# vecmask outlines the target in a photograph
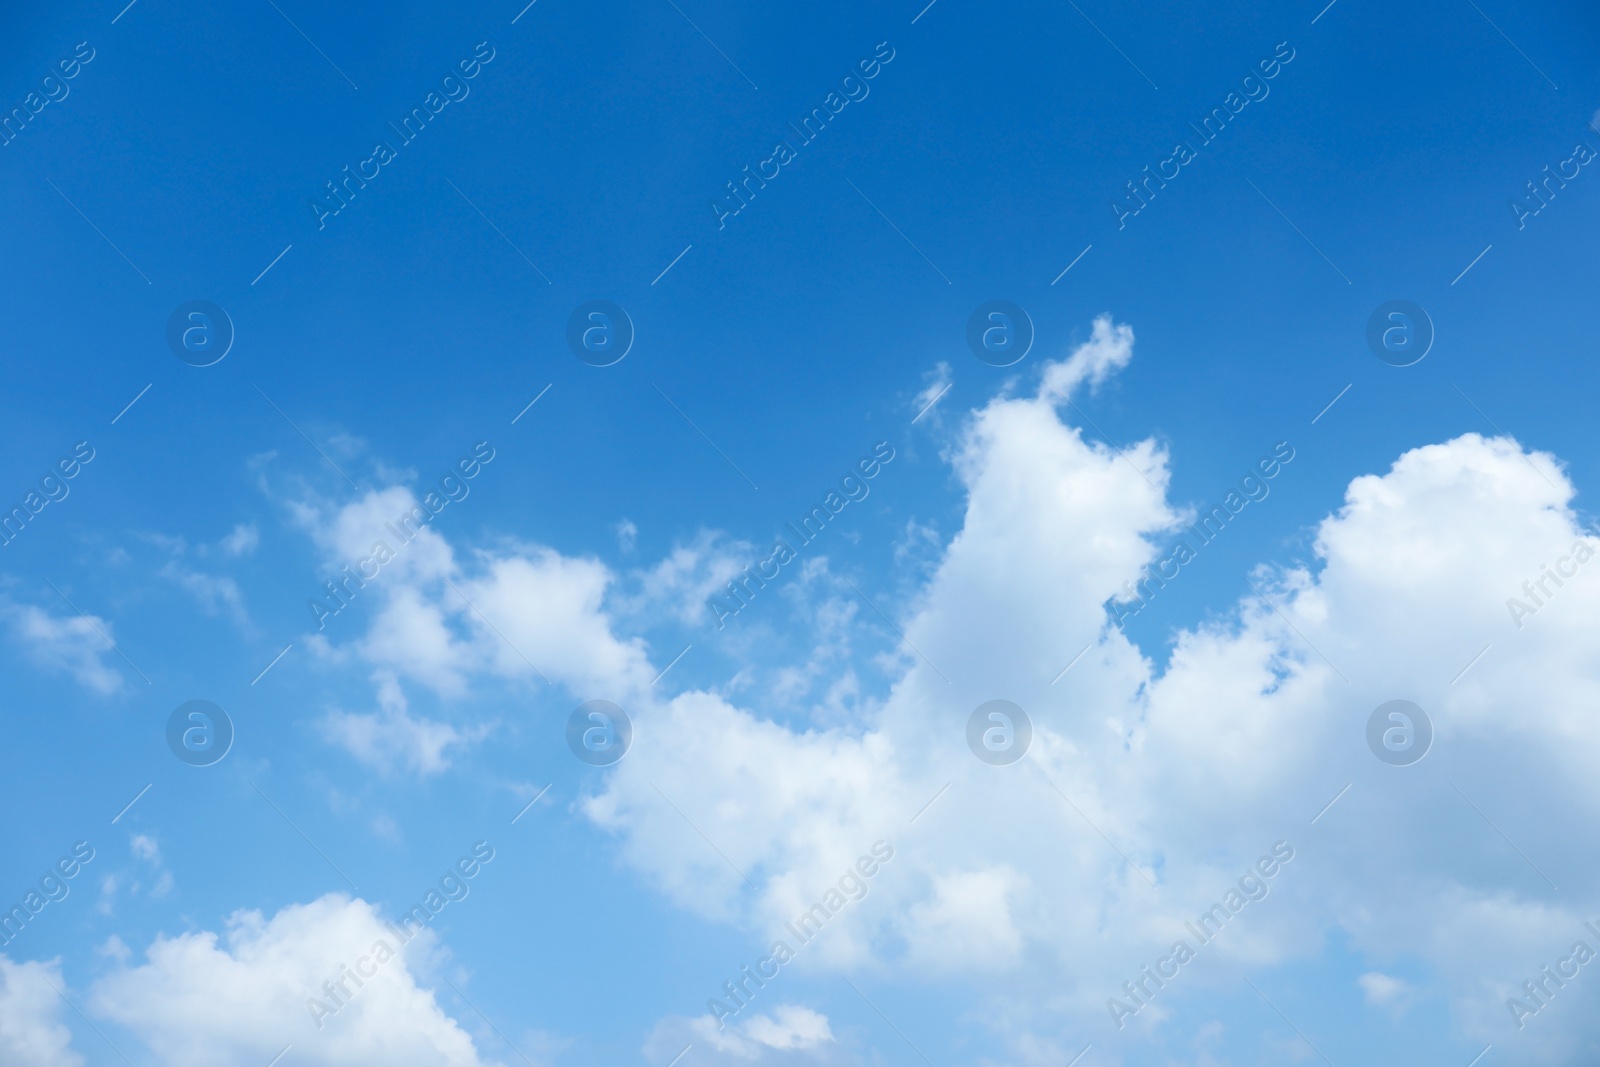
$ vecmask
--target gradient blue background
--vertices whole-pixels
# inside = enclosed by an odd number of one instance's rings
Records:
[[[574,1037],[563,1064],[630,1062],[655,1018],[691,1012],[754,947],[737,933],[683,916],[615,862],[608,840],[564,808],[586,781],[560,743],[565,697],[539,698],[467,773],[419,783],[381,778],[311,738],[320,707],[367,691],[364,679],[310,668],[298,647],[252,688],[257,671],[305,631],[320,558],[258,481],[300,476],[335,498],[349,488],[257,393],[258,386],[321,446],[345,433],[367,443],[345,470],[374,486],[373,459],[431,478],[485,437],[500,453],[438,527],[467,543],[510,534],[636,567],[707,526],[764,545],[879,439],[900,451],[827,551],[844,565],[887,576],[894,542],[912,518],[950,535],[962,514],[937,416],[966,409],[1083,339],[1100,311],[1134,325],[1139,358],[1082,408],[1120,446],[1154,433],[1173,453],[1175,499],[1214,502],[1255,458],[1287,439],[1297,459],[1131,630],[1158,660],[1172,631],[1228,607],[1258,560],[1307,558],[1311,524],[1338,505],[1346,483],[1419,444],[1495,427],[1567,459],[1580,486],[1595,480],[1594,238],[1600,207],[1592,165],[1520,232],[1506,203],[1581,139],[1598,147],[1600,17],[1582,3],[1385,5],[1274,3],[1081,5],[1158,90],[1069,4],[933,5],[822,3],[795,10],[680,4],[760,89],[754,89],[667,3],[539,1],[511,26],[519,5],[212,5],[141,0],[111,25],[120,5],[68,3],[0,15],[0,103],[13,107],[82,39],[97,56],[0,156],[5,225],[2,497],[9,508],[73,442],[89,439],[99,456],[0,558],[6,593],[60,611],[46,577],[86,611],[116,619],[119,646],[147,675],[107,702],[5,650],[0,896],[15,896],[74,839],[122,854],[123,829],[158,826],[180,893],[100,916],[87,883],[27,931],[20,959],[63,954],[73,983],[92,980],[95,947],[114,931],[131,945],[347,887],[249,787],[254,780],[375,900],[405,907],[476,838],[500,852],[440,931],[474,973],[474,1001],[508,1034],[553,1030]],[[1337,946],[1277,979],[1285,1008],[1349,1062],[1466,1061],[1477,1049],[1436,1047],[1444,1004],[1391,1033],[1358,1028],[1359,1007],[1319,993],[1323,976],[1360,968]],[[254,627],[242,634],[150,576],[166,558],[146,533],[215,542],[241,521],[259,525],[261,548],[237,566]],[[1284,40],[1297,50],[1270,90],[1120,232],[1106,204]],[[484,39],[497,58],[320,233],[307,202]],[[884,39],[895,60],[721,232],[707,204]],[[884,988],[877,1002],[941,1062],[978,1060],[961,988]],[[739,620],[774,626],[758,650],[665,622],[647,635],[660,662],[693,640],[674,682],[713,685],[751,655],[792,656],[771,601]],[[240,738],[218,773],[198,773],[170,759],[160,731],[173,705],[196,696],[229,708]],[[1023,304],[1038,329],[1031,361],[1000,371],[973,358],[962,335],[972,308],[997,297]],[[1429,358],[1405,370],[1378,362],[1363,342],[1368,313],[1393,297],[1423,304],[1438,329]],[[198,297],[228,309],[238,337],[225,361],[201,371],[172,358],[163,337],[173,307]],[[566,316],[592,297],[627,307],[638,339],[623,363],[596,370],[565,349]],[[896,1064],[917,1059],[845,985],[801,974],[794,987]],[[907,429],[913,399],[942,360],[955,383],[932,416]],[[557,803],[508,826],[525,781],[552,782]],[[353,811],[385,810],[404,830],[402,843],[373,839]],[[1230,1007],[1242,1028],[1276,1025],[1247,988]],[[669,395],[760,488],[752,489],[657,393]],[[950,280],[949,284],[847,184],[853,181]],[[551,281],[546,283],[449,185],[452,181]],[[92,1065],[116,1057],[73,1019]],[[115,830],[108,819],[148,781],[155,787]],[[887,606],[908,592],[887,578],[864,591]],[[355,90],[286,22],[285,13],[361,88]],[[1253,182],[1339,267],[1334,269],[1248,183]],[[631,557],[613,535],[624,518],[640,531]]]

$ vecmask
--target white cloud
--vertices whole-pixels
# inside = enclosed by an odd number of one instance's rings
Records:
[[[192,567],[185,562],[191,556],[205,558],[219,552],[228,557],[236,557],[253,552],[259,540],[259,533],[253,525],[238,524],[226,537],[214,545],[202,543],[191,548],[186,538],[153,532],[139,534],[138,538],[165,551],[170,557],[161,567],[158,573],[190,595],[205,614],[214,615],[226,611],[240,627],[248,629],[249,622],[239,584],[231,576],[210,574]]]
[[[240,523],[219,543],[219,548],[228,556],[236,557],[252,554],[259,544],[259,531],[255,525]]]
[[[1180,634],[1164,674],[1108,622],[1103,605],[1176,537],[1182,508],[1165,497],[1169,458],[1150,440],[1113,450],[1086,439],[1056,407],[1068,390],[1097,382],[1130,358],[1132,333],[1100,321],[1089,344],[1045,373],[1038,396],[998,399],[976,412],[952,459],[967,491],[967,514],[925,588],[894,614],[913,647],[887,700],[831,731],[788,729],[711,694],[687,693],[636,716],[640,742],[585,810],[621,838],[622,854],[683,907],[773,934],[826,886],[851,853],[881,835],[899,850],[864,903],[836,921],[807,953],[834,967],[874,961],[908,976],[985,964],[1016,976],[1047,968],[1058,999],[1028,994],[1004,1013],[1029,1026],[1109,1024],[1104,1000],[1160,953],[1279,838],[1300,849],[1272,882],[1273,906],[1257,906],[1205,950],[1228,966],[1182,979],[1201,987],[1236,969],[1316,957],[1326,928],[1342,926],[1361,952],[1409,951],[1427,960],[1471,1037],[1506,1037],[1503,996],[1544,961],[1526,946],[1575,936],[1585,902],[1545,905],[1536,873],[1482,857],[1499,840],[1442,780],[1443,808],[1394,822],[1438,762],[1397,774],[1364,751],[1364,715],[1384,700],[1403,695],[1428,707],[1457,771],[1537,856],[1562,857],[1564,880],[1597,866],[1562,845],[1600,811],[1599,656],[1586,623],[1600,610],[1600,571],[1582,571],[1517,632],[1503,602],[1579,537],[1566,475],[1550,457],[1472,434],[1405,453],[1389,472],[1355,479],[1343,507],[1318,526],[1315,565],[1266,568],[1254,577],[1271,602],[1251,593],[1220,620]],[[1001,694],[1030,710],[1037,734],[1030,757],[1012,769],[986,768],[966,752],[960,729],[972,707]],[[741,908],[738,874],[686,833],[658,787],[762,890]],[[1306,820],[1350,781],[1353,790],[1312,834]],[[1593,1025],[1548,1021],[1550,1050]],[[908,819],[948,781],[951,790],[913,829]],[[1456,686],[1450,680],[1489,641],[1495,649]],[[1050,682],[1085,645],[1089,651],[1057,686]],[[1437,900],[1424,922],[1407,901]]]
[[[1094,320],[1091,338],[1076,349],[1066,361],[1047,365],[1044,371],[1041,395],[1065,398],[1086,381],[1094,392],[1107,377],[1129,364],[1132,357],[1134,337],[1130,326],[1114,324],[1109,315],[1101,315]]]
[[[448,697],[463,696],[469,675],[483,673],[540,684],[547,681],[580,693],[599,690],[626,696],[647,687],[651,676],[642,641],[616,638],[604,602],[613,575],[599,560],[567,557],[542,546],[512,545],[500,552],[480,552],[464,567],[444,538],[428,525],[400,540],[393,528],[418,505],[408,488],[390,487],[331,511],[311,501],[295,505],[296,516],[334,563],[359,572],[358,561],[372,558],[379,543],[393,553],[364,584],[335,574],[349,605],[361,604],[371,617],[366,631],[344,648],[398,678],[417,681]],[[335,634],[357,627],[341,613],[323,620],[328,655],[341,655]]]
[[[117,691],[123,682],[121,676],[107,665],[106,656],[115,652],[108,642],[115,639],[110,621],[92,615],[56,616],[34,605],[22,605],[0,601],[0,612],[10,624],[12,635],[31,659],[46,669],[68,673],[81,685],[103,695]]]
[[[773,1018],[758,1014],[743,1025],[744,1033],[761,1045],[780,1050],[807,1049],[834,1040],[826,1017],[806,1007],[794,1005],[780,1005],[775,1008]]]
[[[59,960],[17,963],[0,953],[0,1063],[8,1067],[81,1067],[84,1058],[71,1047],[72,1033],[62,1022],[66,1007],[57,990],[66,990]]]
[[[156,939],[141,966],[121,966],[94,984],[90,1004],[91,1013],[117,1022],[139,1037],[157,1060],[172,1067],[260,1067],[292,1043],[296,1062],[321,1067],[364,1067],[375,1062],[404,1067],[485,1067],[471,1037],[440,1007],[433,993],[419,985],[413,969],[435,945],[431,931],[425,931],[381,966],[371,959],[379,941],[396,948],[398,940],[366,902],[333,893],[308,904],[286,906],[269,920],[257,911],[239,911],[228,919],[225,935],[203,931]],[[375,970],[359,987],[347,982],[343,1007],[318,1025],[309,1000],[338,1004],[322,987],[341,975],[341,965],[354,967],[366,957],[362,970]]]
[[[704,626],[713,618],[707,607],[708,598],[724,591],[726,584],[757,559],[756,549],[748,542],[728,539],[713,531],[701,530],[687,543],[675,544],[671,552],[651,568],[634,572],[633,577],[639,588],[638,595],[619,597],[619,606],[631,613],[655,612],[665,607],[687,626]]]
[[[659,1021],[642,1049],[647,1060],[662,1067],[687,1045],[695,1046],[697,1062],[718,1065],[736,1064],[747,1067],[784,1062],[818,1063],[851,1062],[836,1045],[827,1016],[799,1004],[778,1004],[770,1015],[756,1014],[742,1022],[719,1028],[710,1017],[685,1018],[674,1016]]]
[[[129,841],[130,852],[136,863],[103,874],[100,880],[101,894],[95,909],[102,914],[109,915],[114,913],[119,893],[125,888],[130,896],[160,899],[170,894],[175,884],[174,874],[163,864],[159,843],[154,837],[143,834],[133,834]],[[122,943],[114,938],[114,944],[107,945],[113,949]]]
[[[449,724],[413,717],[408,710],[408,703],[392,670],[379,670],[374,675],[380,711],[373,713],[351,713],[336,709],[329,711],[320,724],[324,736],[364,763],[389,773],[405,770],[424,776],[439,774],[450,765],[446,750],[463,746],[483,736],[484,730],[464,734]]]
[[[1402,979],[1376,971],[1364,973],[1358,977],[1357,984],[1362,989],[1367,1005],[1398,1013],[1404,1010],[1411,997],[1412,990],[1409,984]]]
[[[461,585],[476,610],[467,617],[479,646],[486,651],[493,671],[503,677],[531,679],[536,673],[576,693],[613,692],[627,697],[644,692],[653,676],[642,641],[616,638],[603,602],[612,575],[598,560],[566,557],[545,547],[527,547],[509,555],[481,557],[486,573]]]
[[[1004,866],[972,872],[959,871],[938,875],[932,879],[931,898],[920,902],[911,908],[910,923],[922,933],[911,947],[911,958],[933,968],[947,968],[957,961],[964,970],[988,970],[1014,963],[1023,946],[1023,935],[1015,926],[1013,896],[1027,881]]]
[[[952,384],[951,367],[946,361],[939,361],[931,372],[925,375],[928,382],[912,401],[913,420],[918,421],[925,419],[932,423],[939,422],[939,411],[933,405],[944,396]]]
[[[225,609],[237,623],[243,626],[248,624],[248,618],[244,608],[242,594],[236,581],[232,577],[210,575],[184,566],[175,560],[168,560],[159,573],[176,584],[191,596],[206,614],[214,615]]]
[[[1591,633],[1600,605],[1600,566],[1579,569],[1518,630],[1504,603],[1582,536],[1571,506],[1575,491],[1555,458],[1476,433],[1406,451],[1388,471],[1361,476],[1317,527],[1310,560],[1258,568],[1253,591],[1203,625],[1179,631],[1163,672],[1108,619],[1104,604],[1180,536],[1184,506],[1168,497],[1170,457],[1150,439],[1112,449],[1080,431],[1064,398],[1103,381],[1132,357],[1132,332],[1103,318],[1068,360],[1043,368],[1037,394],[998,397],[973,413],[949,455],[966,494],[966,513],[921,587],[902,603],[882,603],[906,637],[885,696],[838,707],[826,726],[785,725],[724,693],[656,694],[644,645],[620,634],[605,601],[614,577],[601,563],[522,545],[478,555],[460,569],[441,538],[434,559],[495,625],[491,629],[419,569],[391,601],[430,621],[405,642],[379,612],[361,654],[425,681],[532,677],[519,652],[575,692],[601,684],[634,715],[636,744],[582,810],[616,836],[622,858],[682,908],[768,936],[814,903],[875,839],[890,841],[897,855],[805,951],[808,966],[873,968],[915,979],[984,964],[984,1013],[1021,1059],[1068,1031],[1109,1025],[1104,1001],[1164,951],[1277,840],[1297,850],[1271,881],[1269,903],[1250,905],[1205,950],[1211,963],[1182,973],[1187,988],[1230,987],[1239,969],[1317,960],[1331,935],[1351,945],[1368,970],[1399,953],[1419,963],[1453,1011],[1462,1036],[1497,1042],[1513,1035],[1503,999],[1569,948],[1600,896],[1574,888],[1559,899],[1451,787],[1459,786],[1567,887],[1595,884],[1600,858],[1570,847],[1600,815],[1600,654]],[[1364,748],[1366,714],[1394,696],[1422,703],[1436,724],[1436,753],[1411,769],[1382,766]],[[1023,705],[1035,723],[1033,750],[1015,767],[990,768],[967,752],[962,727],[975,706],[999,695]],[[1600,1034],[1600,1013],[1544,1014],[1522,1039],[1531,1057],[1557,1063]],[[662,588],[690,589],[700,560],[667,568]],[[741,1020],[725,1056],[764,1047]],[[1308,819],[1347,783],[1351,790],[1313,829]],[[703,1017],[657,1032],[675,1039],[710,1021]],[[1492,650],[1457,682],[1461,670],[1487,643]]]

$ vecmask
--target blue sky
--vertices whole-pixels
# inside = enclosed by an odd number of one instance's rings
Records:
[[[310,7],[274,0],[223,9],[140,0],[9,12],[0,42],[9,223],[0,502],[24,512],[0,554],[6,732],[0,902],[10,908],[81,841],[94,853],[0,950],[0,1062],[22,1064],[603,1064],[1214,1064],[1592,1061],[1600,979],[1581,969],[1535,1013],[1522,984],[1600,935],[1599,867],[1580,845],[1596,813],[1596,579],[1583,556],[1596,458],[1588,409],[1600,98],[1595,15],[1576,4],[1302,5],[825,5],[790,12],[660,3]],[[894,854],[740,1012],[718,1022],[712,999],[880,840]],[[1123,987],[1281,841],[1295,858],[1138,1012]],[[397,958],[341,999],[321,990],[481,841],[494,852]],[[583,764],[566,746],[567,717],[586,700],[614,700],[633,720],[634,746],[612,767]],[[1417,702],[1436,734],[1420,763],[1387,767],[1365,744],[1367,716],[1391,698]],[[1019,703],[1035,733],[1020,762],[995,768],[966,750],[967,717],[991,698]],[[1024,307],[1036,337],[1023,361],[996,368],[967,348],[967,318],[991,299]],[[191,699],[220,705],[236,733],[220,762],[189,767],[167,747],[168,717]],[[1420,363],[1392,367],[1367,347],[1368,317],[1393,299],[1421,306],[1436,336]],[[568,348],[568,317],[596,299],[624,308],[636,337],[620,363],[592,367]],[[220,362],[194,367],[167,346],[168,318],[190,300],[221,307],[235,336]],[[783,537],[795,554],[723,624],[706,601]],[[319,620],[307,603],[384,537],[397,549],[347,606]],[[1184,531],[1272,455],[1290,455],[1209,544]],[[472,470],[409,545],[384,532],[464,460]],[[1123,629],[1124,587],[1158,569],[1183,537],[1196,551]],[[392,154],[335,215],[312,206],[382,141]],[[785,140],[794,153],[734,216],[726,187]],[[1184,140],[1194,153],[1134,215],[1126,189]],[[785,528],[819,505],[836,513],[810,545]],[[838,112],[808,144],[789,127],[817,108]],[[1220,107],[1229,121],[1208,144],[1193,127]],[[409,141],[394,128],[417,107],[433,115]]]

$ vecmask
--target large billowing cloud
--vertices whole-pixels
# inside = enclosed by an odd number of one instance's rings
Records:
[[[416,969],[436,947],[431,931],[422,930],[405,945],[365,901],[332,893],[308,904],[287,906],[269,919],[252,910],[231,915],[224,935],[203,931],[158,939],[148,948],[146,963],[122,967],[94,984],[90,1011],[129,1029],[169,1067],[261,1067],[291,1045],[295,1063],[340,1067],[379,1063],[408,1067],[481,1067],[485,1064],[471,1038],[418,981]]]
[[[837,707],[799,729],[725,691],[657,695],[643,644],[621,634],[605,602],[615,578],[602,563],[520,545],[462,560],[438,538],[389,592],[372,627],[344,650],[446,693],[474,674],[549,680],[579,693],[600,682],[635,715],[637,743],[585,810],[616,837],[624,860],[683,908],[745,927],[760,953],[802,913],[838,898],[822,934],[803,947],[804,966],[930,977],[980,972],[996,1027],[1020,1058],[1050,1058],[1078,1033],[1158,1030],[1173,1003],[1209,989],[1235,991],[1243,969],[1319,959],[1330,938],[1349,943],[1372,975],[1403,961],[1431,974],[1432,994],[1448,998],[1460,1034],[1556,1062],[1599,1034],[1596,984],[1515,1025],[1506,998],[1570,951],[1596,913],[1596,857],[1573,846],[1599,809],[1600,648],[1584,626],[1600,609],[1600,565],[1572,507],[1575,491],[1557,460],[1510,440],[1469,434],[1404,453],[1388,471],[1357,478],[1317,528],[1306,558],[1262,565],[1209,623],[1179,632],[1164,671],[1112,623],[1108,608],[1151,571],[1180,582],[1212,562],[1190,524],[1203,515],[1167,497],[1171,456],[1151,440],[1109,447],[1079,428],[1068,398],[1128,364],[1133,332],[1101,319],[1088,343],[1041,372],[1036,392],[999,396],[971,414],[948,447],[967,509],[926,584],[891,612],[905,636],[892,686],[842,720]],[[1395,697],[1421,704],[1435,726],[1434,751],[1411,768],[1381,764],[1365,747],[1367,715]],[[1026,708],[1036,731],[1028,757],[1011,767],[988,766],[966,750],[965,725],[974,707],[1000,697]],[[1182,977],[1138,1012],[1125,986],[1145,965],[1174,966]],[[894,852],[855,893],[841,878],[878,841]],[[1277,479],[1294,479],[1293,451],[1320,447],[1308,436],[1278,445]],[[1221,903],[1229,924],[1202,943],[1187,926]],[[1398,986],[1366,980],[1371,1011],[1396,1011]],[[1179,938],[1210,962],[1169,961]],[[1182,539],[1196,555],[1173,572],[1173,546]]]

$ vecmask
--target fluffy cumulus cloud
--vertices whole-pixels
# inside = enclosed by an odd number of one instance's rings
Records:
[[[80,1067],[85,1060],[71,1046],[71,1033],[61,1019],[67,1008],[61,996],[65,986],[58,961],[40,962],[15,962],[0,953],[0,1062],[9,1067]]]
[[[483,724],[461,729],[408,714],[403,685],[422,685],[445,699],[465,696],[474,678],[488,677],[540,687],[558,685],[579,693],[601,689],[632,697],[644,691],[653,675],[642,641],[618,637],[605,601],[615,576],[597,559],[567,557],[544,546],[516,544],[461,556],[426,520],[430,514],[409,488],[393,485],[339,507],[308,499],[294,505],[296,518],[327,556],[327,574],[321,594],[308,602],[312,648],[333,661],[360,660],[371,667],[380,709],[376,714],[333,712],[324,720],[325,733],[369,764],[403,765],[427,775],[445,767],[445,750],[481,738]],[[344,613],[367,615],[364,627]]]
[[[1515,1020],[1507,999],[1591,934],[1597,859],[1571,845],[1600,812],[1600,651],[1585,627],[1600,609],[1600,564],[1573,508],[1575,490],[1555,457],[1473,433],[1412,449],[1331,501],[1303,556],[1257,567],[1251,592],[1201,625],[1178,631],[1165,669],[1112,624],[1106,607],[1187,532],[1191,514],[1167,493],[1173,456],[1151,439],[1108,446],[1081,431],[1070,403],[1133,359],[1133,330],[1101,318],[1085,345],[1041,369],[1036,390],[993,398],[952,429],[947,453],[966,496],[965,513],[915,593],[889,609],[904,636],[886,692],[803,724],[725,692],[658,693],[647,684],[659,667],[607,603],[617,579],[603,563],[522,544],[462,557],[429,530],[401,552],[366,630],[339,639],[338,650],[448,695],[482,676],[611,692],[636,718],[636,744],[583,809],[616,838],[621,857],[680,907],[743,927],[765,945],[821,903],[827,920],[804,965],[954,980],[977,964],[996,1031],[1019,1058],[1048,1061],[1084,1032],[1158,1034],[1173,1009],[1210,991],[1231,996],[1246,969],[1317,962],[1336,939],[1363,958],[1348,980],[1379,1013],[1428,995],[1448,1001],[1460,1035],[1560,1063],[1600,1035],[1599,984]],[[1434,723],[1434,752],[1413,767],[1386,766],[1366,750],[1367,715],[1395,697],[1419,703]],[[1035,733],[1026,759],[998,768],[972,758],[964,733],[974,707],[1001,696],[1028,710]],[[372,521],[409,506],[409,492],[393,489],[315,518],[316,535],[345,559],[371,552]],[[650,572],[660,600],[697,589],[714,570],[714,541],[702,540]],[[715,1032],[738,1049],[778,1049],[747,1010]],[[856,895],[840,880],[877,841],[894,852]],[[1128,992],[1145,965],[1179,970],[1168,986]],[[1173,948],[1181,939],[1211,962],[1191,969]],[[1205,914],[1224,932],[1201,940],[1189,929]],[[1404,962],[1406,985],[1383,978]]]
[[[951,455],[967,494],[966,516],[926,586],[900,609],[904,668],[886,699],[852,725],[789,730],[711,694],[688,693],[641,715],[641,744],[588,807],[593,818],[619,835],[623,855],[686,908],[727,917],[771,938],[812,903],[870,840],[892,840],[898,856],[873,882],[871,898],[840,913],[811,954],[826,965],[884,967],[918,975],[983,968],[1001,1022],[1049,1030],[1048,1013],[1072,1019],[1071,1028],[1155,1028],[1179,997],[1236,986],[1240,969],[1316,959],[1329,936],[1346,937],[1374,959],[1423,958],[1471,1039],[1512,1040],[1559,1060],[1594,1030],[1581,1011],[1515,1028],[1506,1001],[1544,962],[1528,947],[1547,943],[1552,961],[1567,954],[1595,900],[1554,894],[1472,805],[1519,829],[1519,845],[1580,885],[1594,870],[1562,837],[1595,815],[1600,660],[1581,623],[1600,607],[1600,580],[1587,580],[1572,487],[1554,458],[1472,434],[1405,453],[1389,471],[1357,478],[1339,508],[1320,522],[1307,561],[1257,569],[1254,591],[1221,619],[1178,634],[1165,672],[1108,621],[1105,604],[1184,532],[1185,510],[1166,496],[1170,458],[1151,440],[1111,450],[1080,433],[1061,401],[1129,362],[1133,333],[1104,321],[1067,361],[1045,368],[1037,394],[996,399],[972,414]],[[1365,718],[1379,703],[1399,696],[1422,704],[1435,722],[1437,753],[1411,769],[1381,765],[1364,747]],[[989,768],[965,750],[964,721],[979,703],[1003,695],[1030,711],[1036,733],[1029,757],[1013,767]],[[1112,1013],[1109,998],[1140,1008],[1123,986],[1182,940],[1218,961],[1133,1013]],[[762,888],[741,896],[737,875],[671,825],[663,793]],[[1538,612],[1514,621],[1505,601],[1559,561],[1566,585],[1535,584]],[[1202,945],[1186,927],[1221,903],[1227,934]],[[1346,783],[1353,787],[1329,816],[1309,821]],[[1366,983],[1391,1011],[1402,994]],[[1018,994],[1047,980],[1061,995]],[[1459,681],[1456,676],[1486,644],[1491,650]]]
[[[269,919],[254,910],[234,913],[222,935],[205,930],[154,941],[140,965],[123,964],[93,985],[89,1011],[131,1030],[162,1063],[177,1067],[261,1067],[292,1044],[297,1063],[336,1067],[381,1063],[405,1067],[489,1067],[470,1037],[419,982],[417,971],[435,944],[426,930],[404,945],[366,902],[332,893],[308,904],[287,906]],[[363,979],[343,979],[351,971],[361,971]]]

